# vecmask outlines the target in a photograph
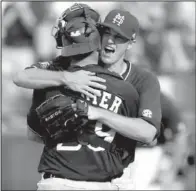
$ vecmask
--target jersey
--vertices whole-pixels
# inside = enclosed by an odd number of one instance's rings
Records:
[[[98,122],[91,122],[87,128],[88,145],[83,145],[77,142],[77,140],[73,137],[69,140],[67,140],[52,147],[48,145],[45,146],[42,155],[38,169],[41,172],[49,172],[58,176],[70,179],[77,180],[102,181],[110,180],[121,175],[125,166],[134,160],[136,141],[124,137],[108,127]],[[139,100],[139,97],[137,92],[131,83],[124,81],[123,78],[116,74],[97,65],[90,65],[83,67],[75,66],[65,67],[69,71],[85,70],[95,72],[98,76],[106,79],[106,90],[101,90],[101,97],[94,97],[93,99],[83,96],[88,102],[95,106],[100,107],[125,116],[132,117],[137,117]],[[71,90],[67,90],[65,87],[55,88],[48,88],[34,91],[34,96],[33,100],[37,102],[32,105],[37,105],[40,101],[41,103],[49,90],[51,96],[56,91],[66,94],[67,92],[72,93]],[[56,68],[53,64],[47,65],[47,64],[43,67],[50,69]],[[58,61],[58,68],[65,65]],[[108,150],[105,146],[109,145]],[[73,96],[76,96],[76,91]]]
[[[162,110],[161,112],[160,85],[158,79],[155,75],[155,74],[148,70],[138,66],[134,64],[130,64],[128,60],[123,60],[126,62],[127,66],[127,70],[122,75],[125,81],[126,81],[132,84],[137,91],[139,95],[139,102],[138,117],[141,118],[154,126],[157,130],[156,138],[157,137],[158,137],[160,133],[161,126]]]
[[[169,99],[169,97],[163,94],[160,90],[160,86],[157,77],[150,71],[139,66],[132,64],[131,66],[131,70],[127,69],[127,70],[123,75],[126,80],[133,84],[133,85],[137,90],[140,96],[140,101],[138,117],[140,117],[152,124],[156,127],[157,131],[157,143],[159,144],[163,144],[168,140],[166,139],[170,139],[165,136],[165,131],[170,131],[170,133],[172,141],[173,139],[178,132],[178,126],[181,121],[182,121],[180,112],[173,102]],[[130,65],[128,61],[126,61],[128,66],[128,68],[130,67]]]

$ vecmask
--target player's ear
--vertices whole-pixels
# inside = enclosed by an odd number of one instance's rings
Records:
[[[127,50],[131,49],[132,48],[132,44],[130,40],[128,43]]]

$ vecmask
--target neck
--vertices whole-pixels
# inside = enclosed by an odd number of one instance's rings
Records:
[[[125,71],[127,67],[127,65],[124,61],[124,57],[122,57],[119,61],[115,63],[108,66],[106,64],[105,66],[107,69],[120,75],[125,72]]]
[[[98,63],[98,53],[99,52],[95,51],[93,52],[89,55],[85,57],[82,57],[81,55],[81,59],[74,59],[74,56],[71,62],[71,65],[77,65],[82,67],[88,65],[94,64],[97,65]]]

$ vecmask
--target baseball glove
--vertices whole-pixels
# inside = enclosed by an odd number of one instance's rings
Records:
[[[37,107],[35,109],[31,110],[27,117],[27,120],[29,127],[43,139],[45,143],[52,142],[59,142],[68,137],[86,124],[88,120],[87,114],[88,110],[88,104],[84,101],[80,100],[76,100],[73,98],[66,96],[62,94],[59,94],[52,97],[51,97],[45,101]]]

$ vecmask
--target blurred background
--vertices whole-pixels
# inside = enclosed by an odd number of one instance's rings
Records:
[[[140,25],[140,33],[134,46],[127,54],[127,58],[132,62],[155,72],[159,79],[162,93],[167,97],[168,102],[162,105],[168,115],[170,111],[169,106],[174,105],[176,109],[174,113],[180,116],[177,125],[170,127],[178,129],[163,132],[164,136],[170,138],[162,144],[159,145],[155,148],[161,148],[162,152],[160,159],[157,157],[157,164],[156,172],[149,172],[152,178],[146,184],[146,189],[156,189],[165,190],[169,189],[178,190],[195,190],[195,48],[195,2],[88,2],[86,3],[99,12],[103,20],[107,13],[114,8],[121,8],[129,11],[138,18]],[[27,140],[26,115],[31,104],[32,90],[20,88],[13,84],[12,77],[15,73],[38,61],[50,60],[59,54],[54,39],[51,35],[51,29],[57,19],[64,10],[73,4],[73,2],[2,2],[2,178],[2,190],[32,190],[36,189],[36,184],[40,177],[37,171],[37,165],[44,145]],[[152,157],[155,150],[150,148],[148,151]],[[150,165],[146,160],[144,168]],[[181,138],[178,137],[178,132],[181,132]],[[136,159],[140,156],[136,151]],[[159,151],[156,151],[156,155],[159,155]]]

